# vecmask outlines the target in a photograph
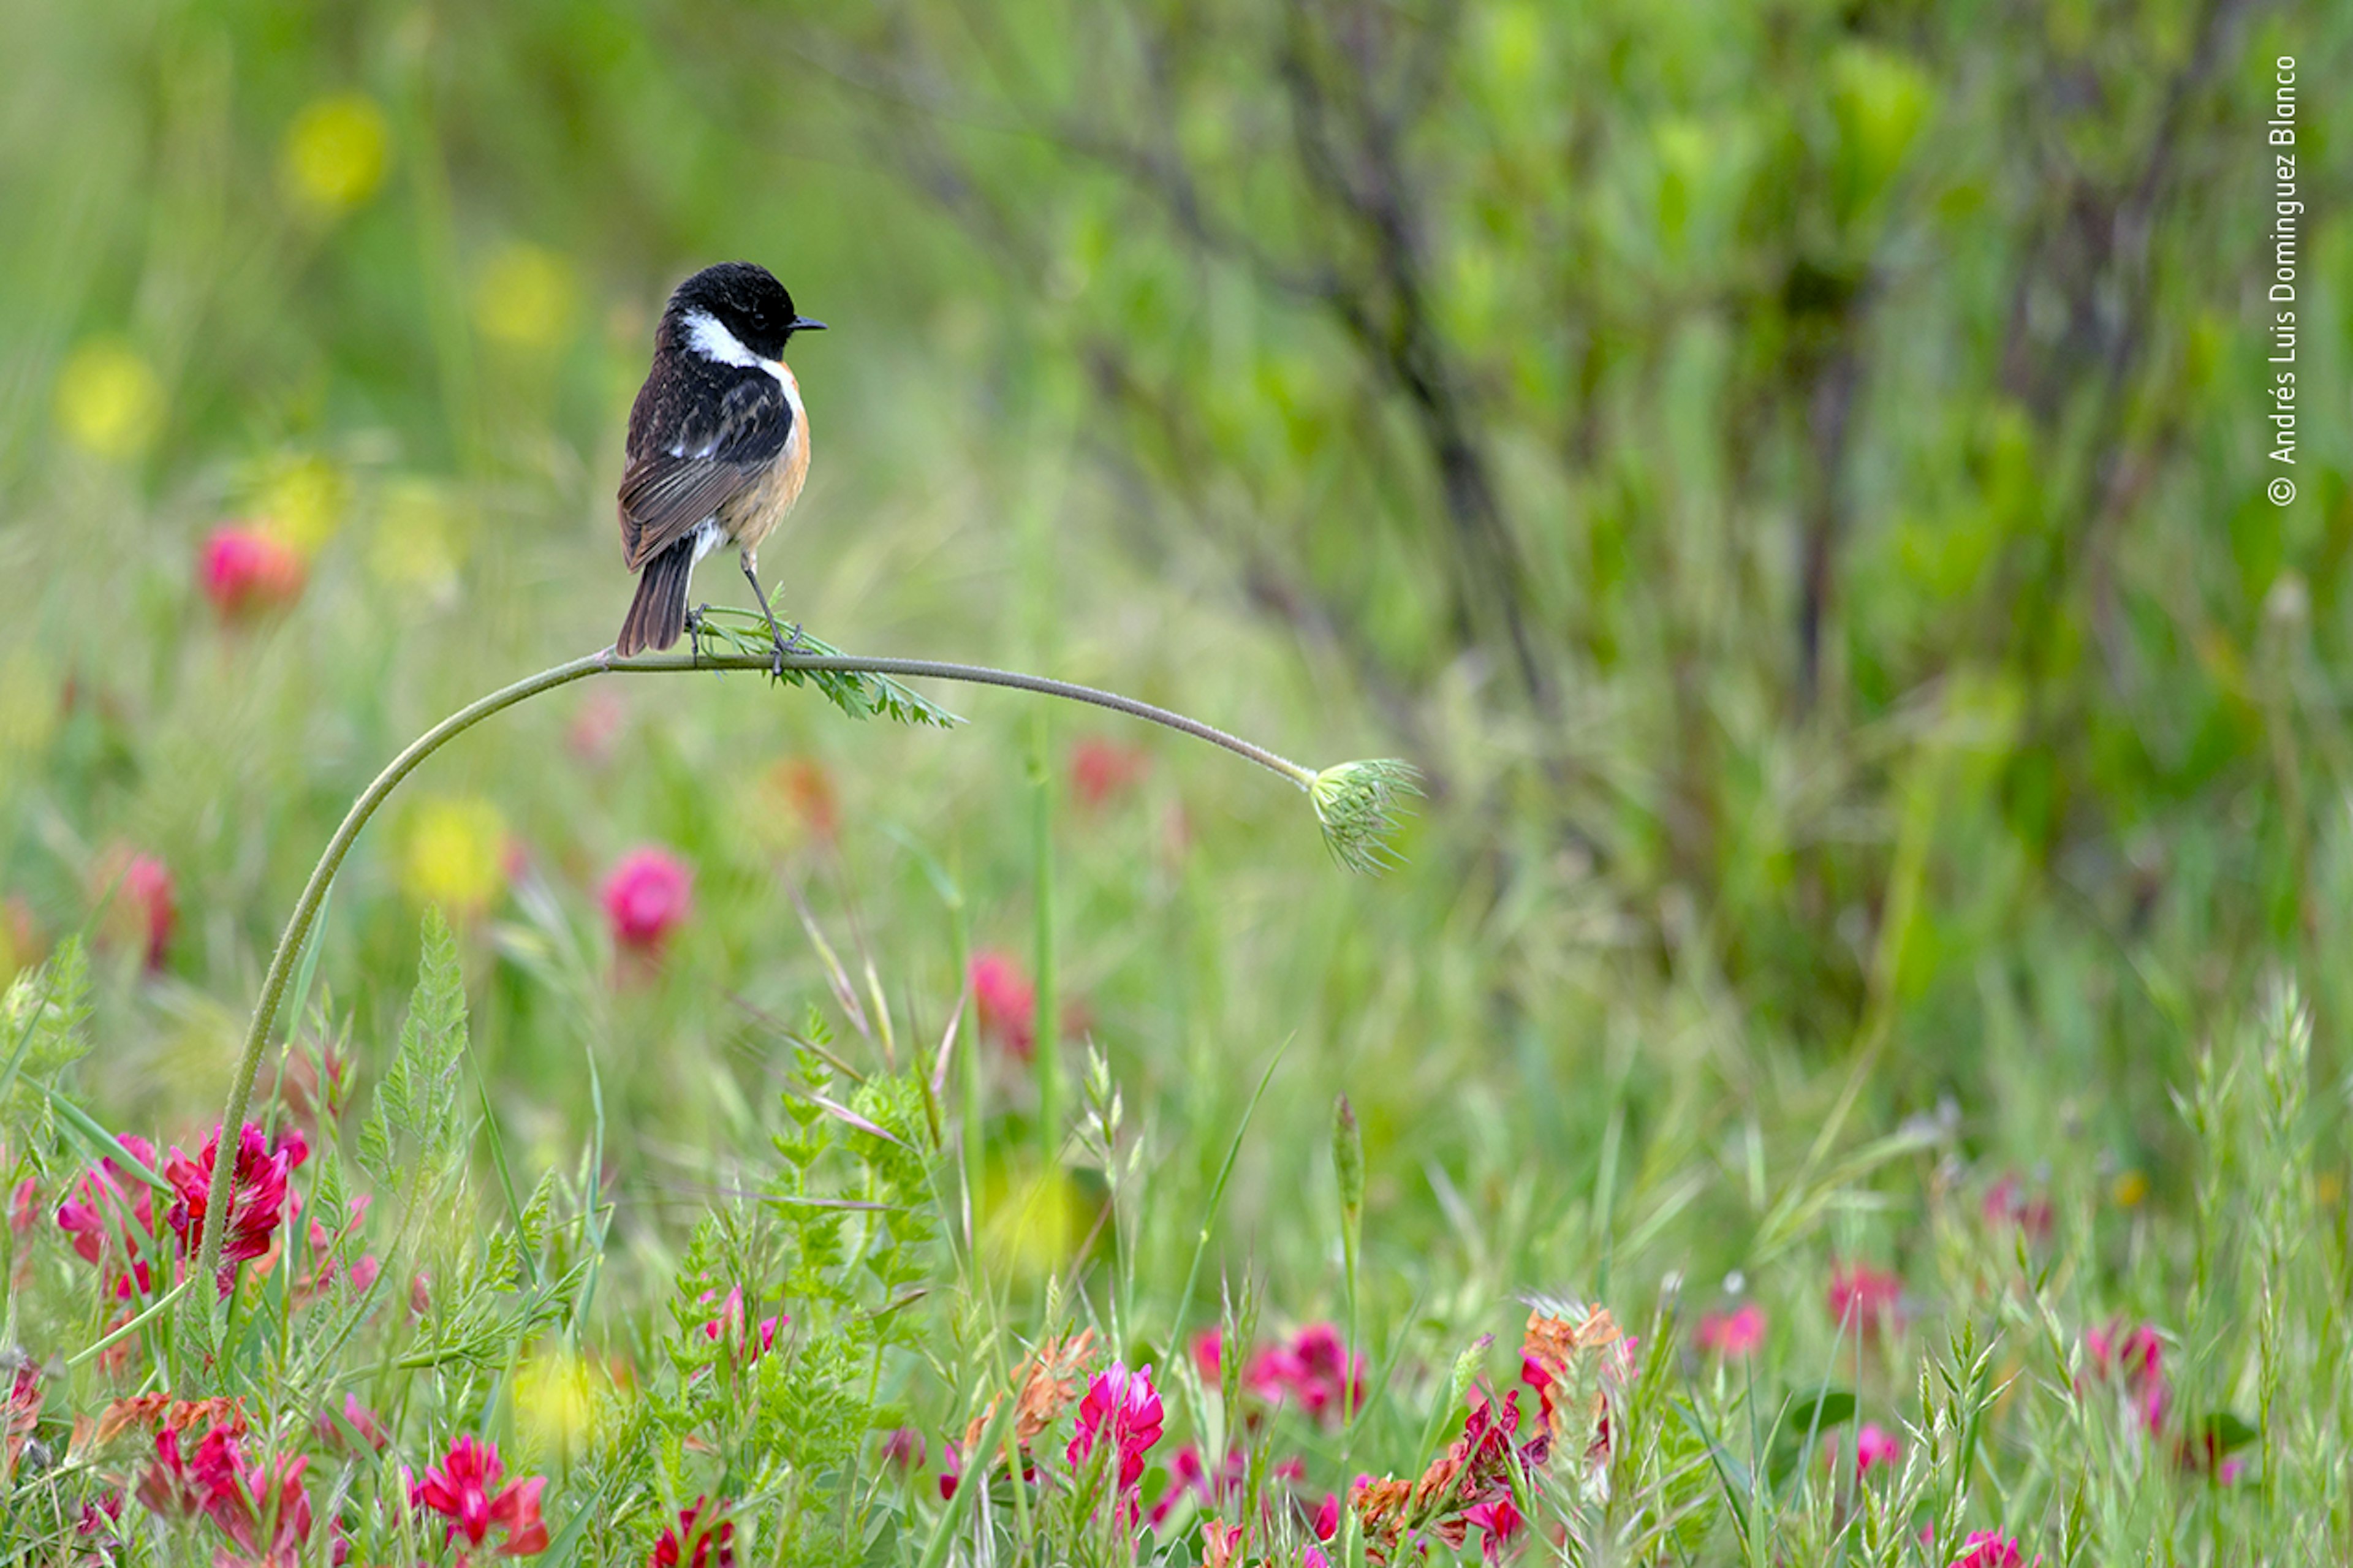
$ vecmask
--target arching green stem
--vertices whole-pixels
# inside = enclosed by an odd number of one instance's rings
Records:
[[[769,653],[616,658],[607,650],[552,668],[485,696],[440,721],[403,750],[354,801],[314,868],[273,953],[222,1114],[221,1137],[206,1211],[196,1278],[211,1278],[218,1272],[232,1194],[238,1134],[248,1109],[251,1089],[290,980],[329,887],[360,831],[396,788],[423,762],[454,737],[503,710],[571,682],[604,674],[663,674],[724,670],[769,671],[773,660]],[[1087,703],[1155,722],[1223,748],[1280,774],[1310,794],[1324,817],[1323,781],[1340,770],[1320,773],[1185,715],[1119,695],[1066,682],[986,667],[918,659],[807,654],[785,658],[786,669],[939,679],[1008,688]]]

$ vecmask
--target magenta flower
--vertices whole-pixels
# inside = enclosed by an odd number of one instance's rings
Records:
[[[1312,1419],[1331,1426],[1341,1421],[1345,1408],[1363,1409],[1365,1403],[1365,1366],[1363,1355],[1349,1355],[1337,1330],[1326,1321],[1302,1327],[1288,1343],[1270,1348],[1254,1356],[1244,1372],[1244,1386],[1271,1404],[1294,1403]]]
[[[1707,1311],[1701,1315],[1695,1336],[1698,1347],[1726,1358],[1746,1357],[1762,1347],[1767,1322],[1760,1307],[1751,1301],[1730,1312]]]
[[[136,915],[143,939],[144,966],[151,973],[162,969],[171,937],[175,928],[177,912],[174,878],[163,861],[151,854],[134,854],[123,869],[120,892]]]
[[[739,1365],[749,1366],[772,1349],[779,1325],[790,1321],[788,1315],[772,1315],[758,1323],[756,1334],[747,1333],[744,1294],[740,1285],[730,1289],[717,1318],[703,1323],[699,1331],[705,1338],[726,1348]]]
[[[2048,1238],[2053,1221],[2053,1209],[2048,1198],[2027,1198],[2022,1183],[2015,1174],[2005,1174],[1988,1190],[1981,1200],[1981,1215],[1989,1226],[1998,1229],[2013,1225],[2026,1232],[2030,1239],[2039,1243]]]
[[[351,1452],[353,1436],[370,1451],[381,1453],[390,1441],[389,1433],[382,1415],[361,1401],[356,1394],[347,1394],[342,1408],[340,1423],[332,1414],[322,1410],[313,1420],[313,1432],[323,1445],[337,1451]]]
[[[1901,1438],[1875,1424],[1864,1423],[1856,1434],[1854,1458],[1854,1474],[1858,1480],[1867,1477],[1875,1467],[1884,1466],[1892,1468],[1902,1455]],[[1825,1443],[1825,1458],[1834,1470],[1837,1467],[1843,1446],[1834,1435]]]
[[[1949,1568],[2020,1568],[2021,1558],[2021,1548],[2015,1540],[1993,1531],[1974,1531],[1966,1539],[1963,1554],[1952,1560]]]
[[[230,523],[215,529],[200,550],[198,570],[202,590],[224,620],[234,620],[289,605],[301,596],[306,571],[301,557],[287,544],[267,533]]]
[[[410,1484],[410,1504],[444,1516],[448,1521],[444,1543],[463,1540],[467,1548],[480,1547],[494,1528],[506,1533],[499,1553],[508,1556],[534,1555],[546,1550],[551,1536],[540,1514],[540,1498],[546,1481],[537,1477],[495,1490],[504,1472],[496,1447],[467,1435],[454,1438],[441,1464],[429,1468],[423,1481]]]
[[[902,1426],[892,1429],[885,1436],[881,1447],[881,1457],[883,1462],[903,1472],[918,1471],[924,1466],[927,1456],[927,1446],[922,1434],[913,1427]]]
[[[301,1455],[282,1454],[267,1466],[248,1461],[242,1452],[242,1434],[233,1424],[213,1426],[190,1455],[183,1455],[178,1430],[167,1426],[157,1434],[154,1458],[137,1486],[137,1500],[156,1515],[172,1522],[204,1516],[219,1528],[238,1551],[216,1552],[217,1563],[264,1564],[269,1568],[296,1568],[313,1524],[311,1505],[301,1479],[308,1460]]]
[[[1488,1565],[1500,1562],[1502,1549],[1524,1525],[1524,1519],[1509,1495],[1482,1500],[1465,1510],[1465,1521],[1482,1531],[1482,1559]]]
[[[664,1529],[648,1560],[648,1568],[734,1568],[736,1560],[733,1545],[733,1523],[719,1516],[727,1505],[724,1500],[706,1510],[707,1497],[701,1497],[681,1510],[676,1527]]]
[[[989,949],[973,954],[967,975],[984,1037],[997,1041],[1025,1064],[1033,1058],[1035,1047],[1035,990],[1016,958],[1000,950]]]
[[[616,947],[649,956],[658,954],[691,911],[692,874],[683,861],[665,849],[641,847],[623,857],[604,883],[601,899]]]
[[[2122,1386],[2144,1428],[2153,1435],[2161,1429],[2169,1408],[2170,1386],[2164,1372],[2162,1339],[2153,1325],[2143,1323],[2126,1329],[2121,1320],[2113,1320],[2105,1328],[2084,1331],[2084,1346],[2095,1375],[2103,1381],[2114,1381]]]
[[[308,1158],[308,1145],[300,1131],[288,1128],[272,1146],[265,1147],[265,1133],[250,1121],[241,1128],[217,1287],[224,1297],[232,1289],[235,1263],[268,1255],[274,1233],[286,1215],[289,1173]],[[165,1218],[189,1257],[200,1250],[220,1141],[218,1129],[193,1161],[174,1145],[162,1173],[176,1193]]]
[[[1108,1442],[1116,1453],[1117,1507],[1121,1516],[1133,1526],[1141,1513],[1137,1494],[1147,1452],[1162,1436],[1164,1415],[1162,1401],[1152,1383],[1150,1365],[1131,1373],[1123,1363],[1116,1363],[1092,1380],[1079,1407],[1076,1430],[1065,1455],[1073,1469],[1082,1467],[1091,1458],[1099,1440]]]
[[[1861,1263],[1832,1267],[1827,1295],[1830,1312],[1841,1325],[1856,1320],[1859,1332],[1873,1334],[1892,1323],[1900,1324],[1901,1279],[1894,1274]]]
[[[145,1295],[153,1287],[152,1268],[141,1250],[154,1236],[152,1191],[146,1183],[132,1176],[110,1156],[82,1174],[55,1213],[58,1225],[69,1235],[75,1254],[100,1268],[105,1287],[119,1299],[129,1300],[134,1289]],[[155,1163],[153,1148],[138,1135],[124,1133],[119,1140],[129,1153],[152,1170]]]

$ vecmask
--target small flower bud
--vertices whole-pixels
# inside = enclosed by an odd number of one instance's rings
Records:
[[[1333,1158],[1343,1210],[1352,1219],[1362,1211],[1365,1181],[1365,1168],[1362,1141],[1357,1121],[1348,1098],[1344,1093],[1336,1098],[1332,1140]]]

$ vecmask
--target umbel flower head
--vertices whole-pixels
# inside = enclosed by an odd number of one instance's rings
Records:
[[[1312,800],[1328,849],[1342,865],[1359,872],[1377,873],[1400,862],[1389,842],[1397,829],[1403,800],[1421,795],[1419,773],[1408,763],[1392,758],[1345,763],[1327,769],[1303,782]]]

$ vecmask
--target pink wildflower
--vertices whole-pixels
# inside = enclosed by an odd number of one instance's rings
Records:
[[[144,1295],[153,1288],[152,1269],[142,1250],[154,1237],[152,1189],[108,1156],[81,1175],[56,1212],[57,1224],[71,1237],[73,1250],[87,1262],[99,1266],[105,1287],[120,1299],[129,1299],[134,1290]],[[152,1171],[155,1163],[153,1148],[138,1135],[126,1133],[118,1140],[128,1152]]]
[[[2021,1549],[2017,1542],[1996,1531],[1981,1531],[1968,1535],[1963,1554],[1952,1560],[1949,1568],[2020,1568],[2021,1559]]]
[[[910,1426],[892,1428],[885,1436],[881,1452],[881,1460],[904,1473],[923,1468],[927,1457],[927,1446],[921,1433]]]
[[[2051,1202],[2045,1197],[2027,1198],[2021,1181],[2015,1174],[2006,1174],[1987,1190],[1980,1205],[1981,1215],[1989,1226],[2000,1228],[2012,1225],[2026,1232],[2030,1239],[2038,1243],[2048,1238],[2054,1219]]]
[[[983,1036],[999,1042],[1010,1054],[1025,1063],[1032,1060],[1035,1049],[1035,990],[1016,959],[1003,951],[991,949],[974,953],[967,974]]]
[[[1855,1320],[1859,1333],[1874,1334],[1891,1323],[1900,1322],[1901,1279],[1892,1272],[1877,1269],[1867,1264],[1856,1263],[1832,1268],[1827,1294],[1830,1312],[1842,1325]]]
[[[1852,1473],[1859,1481],[1867,1477],[1876,1466],[1892,1467],[1901,1458],[1902,1445],[1899,1438],[1876,1424],[1864,1423],[1856,1434]],[[1824,1443],[1824,1460],[1834,1472],[1839,1468],[1844,1445],[1837,1435],[1826,1436]]]
[[[1318,1542],[1329,1542],[1336,1535],[1338,1525],[1338,1498],[1336,1493],[1327,1492],[1313,1521],[1313,1531]]]
[[[790,1321],[788,1316],[772,1315],[758,1323],[756,1334],[747,1333],[744,1294],[741,1286],[731,1287],[718,1317],[701,1325],[702,1336],[726,1348],[739,1365],[749,1366],[772,1349],[779,1325]]]
[[[1076,742],[1071,753],[1070,771],[1072,792],[1082,805],[1090,810],[1099,809],[1131,788],[1146,770],[1149,756],[1143,750],[1091,737]]]
[[[157,1433],[155,1457],[137,1485],[137,1500],[158,1517],[175,1521],[201,1516],[210,1519],[239,1551],[216,1552],[215,1562],[292,1568],[301,1562],[312,1525],[312,1509],[301,1478],[308,1460],[301,1455],[282,1454],[268,1466],[248,1462],[242,1453],[243,1435],[233,1423],[213,1426],[191,1454],[183,1455],[180,1431],[168,1426]]]
[[[546,1550],[551,1536],[540,1514],[540,1498],[546,1481],[537,1477],[495,1490],[504,1472],[496,1447],[467,1435],[454,1438],[441,1464],[430,1468],[422,1481],[411,1483],[410,1504],[443,1515],[448,1521],[444,1542],[454,1542],[462,1537],[466,1548],[480,1547],[494,1528],[506,1533],[499,1553],[507,1556],[533,1556]]]
[[[1310,1418],[1328,1426],[1338,1425],[1345,1408],[1362,1410],[1366,1399],[1363,1355],[1349,1355],[1338,1331],[1331,1323],[1314,1323],[1300,1329],[1288,1343],[1269,1348],[1253,1358],[1243,1374],[1246,1387],[1271,1404],[1295,1403]]]
[[[235,1263],[268,1255],[274,1234],[286,1215],[288,1174],[308,1158],[308,1144],[299,1131],[290,1129],[280,1134],[275,1144],[265,1147],[265,1134],[258,1125],[248,1122],[241,1127],[217,1286],[223,1297],[232,1289]],[[165,1218],[188,1256],[200,1250],[220,1141],[218,1129],[193,1161],[174,1145],[162,1172],[176,1194]]]
[[[698,1497],[693,1504],[681,1509],[676,1527],[664,1529],[648,1560],[648,1568],[733,1568],[733,1522],[718,1517],[726,1505],[723,1500],[705,1513],[706,1497]]]
[[[1698,1347],[1726,1358],[1746,1357],[1762,1346],[1767,1323],[1760,1307],[1750,1301],[1729,1312],[1707,1311],[1701,1315],[1695,1336]]]
[[[347,1394],[339,1416],[323,1409],[314,1420],[313,1428],[321,1442],[329,1447],[346,1452],[352,1451],[352,1440],[353,1436],[370,1451],[381,1453],[389,1443],[389,1435],[382,1416],[371,1407],[363,1403],[355,1394]]]
[[[1141,1510],[1136,1492],[1145,1468],[1145,1456],[1163,1435],[1164,1405],[1152,1383],[1149,1364],[1132,1373],[1123,1363],[1116,1363],[1092,1380],[1079,1407],[1076,1430],[1065,1455],[1073,1469],[1088,1462],[1099,1440],[1109,1442],[1116,1455],[1117,1509],[1132,1525]]]
[[[206,539],[199,554],[199,579],[203,591],[224,620],[234,620],[288,605],[301,596],[306,571],[301,555],[277,538],[255,529],[230,524],[218,527]]]
[[[1197,1373],[1205,1387],[1211,1389],[1219,1388],[1221,1379],[1222,1350],[1222,1330],[1213,1327],[1205,1329],[1195,1334],[1189,1343],[1189,1350]]]
[[[144,965],[149,972],[162,970],[177,916],[175,881],[165,863],[152,855],[141,854],[132,858],[122,876],[121,891],[140,918],[144,936]]]
[[[2126,1329],[2121,1320],[2114,1320],[2104,1329],[2085,1330],[2083,1344],[2095,1376],[2104,1381],[2113,1380],[2121,1385],[2143,1427],[2153,1435],[2162,1428],[2170,1403],[2169,1384],[2164,1372],[2162,1339],[2153,1325],[2143,1323]]]
[[[1480,1501],[1464,1511],[1466,1521],[1482,1530],[1482,1559],[1488,1564],[1498,1563],[1503,1547],[1523,1528],[1524,1519],[1510,1496],[1504,1495]]]
[[[616,947],[645,956],[657,955],[691,911],[692,873],[683,861],[665,849],[651,847],[637,848],[622,858],[603,884],[601,900]]]

